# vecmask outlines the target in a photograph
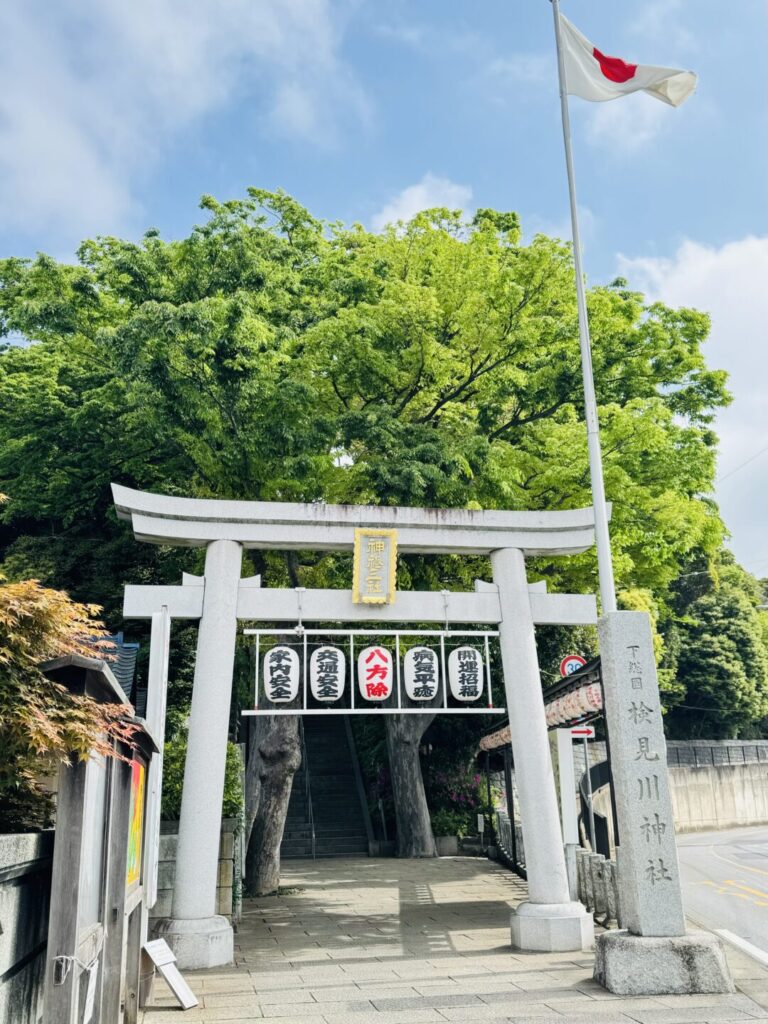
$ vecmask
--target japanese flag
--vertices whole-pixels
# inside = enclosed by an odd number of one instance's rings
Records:
[[[591,101],[607,101],[635,91],[643,91],[656,98],[676,107],[682,104],[695,89],[698,78],[693,72],[664,67],[628,63],[620,58],[604,55],[575,28],[564,16],[560,14],[561,43],[565,69],[566,92]]]

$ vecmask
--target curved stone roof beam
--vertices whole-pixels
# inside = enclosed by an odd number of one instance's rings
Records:
[[[179,546],[201,546],[218,539],[235,540],[247,548],[347,550],[353,547],[355,527],[398,529],[398,550],[404,553],[453,553],[481,554],[505,547],[521,548],[527,555],[581,553],[594,544],[594,519],[592,507],[562,511],[514,511],[451,509],[425,509],[413,507],[241,501],[189,498],[143,492],[111,484],[118,518],[131,521],[138,541]]]

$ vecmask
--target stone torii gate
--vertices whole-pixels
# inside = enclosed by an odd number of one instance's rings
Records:
[[[529,897],[512,915],[511,936],[515,948],[546,951],[588,949],[594,936],[591,916],[570,897],[533,630],[536,624],[597,624],[595,596],[547,594],[541,584],[528,585],[524,558],[539,555],[570,555],[586,551],[594,541],[592,509],[538,512],[480,511],[191,499],[152,494],[112,485],[118,517],[131,521],[136,539],[152,544],[206,547],[204,577],[185,575],[181,586],[126,586],[124,617],[152,619],[149,704],[162,736],[169,628],[172,618],[200,619],[171,916],[160,928],[184,968],[211,967],[233,960],[233,932],[227,920],[215,914],[218,849],[233,666],[238,619],[283,622],[430,622],[488,624],[498,628],[507,706],[509,710],[527,862]],[[353,550],[355,528],[397,529],[400,553],[490,555],[494,583],[477,583],[475,593],[399,592],[393,604],[373,607],[353,603],[351,590],[260,589],[260,578],[241,579],[242,548],[318,550]],[[148,870],[154,871],[151,844],[158,828],[160,778],[156,773],[148,830]]]

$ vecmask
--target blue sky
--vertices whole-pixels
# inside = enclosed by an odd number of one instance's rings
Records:
[[[285,188],[320,216],[376,226],[430,204],[519,210],[527,233],[542,230],[569,237],[550,4],[545,0],[469,2],[462,0],[149,0],[24,0],[0,10],[0,255],[26,255],[41,249],[67,259],[81,238],[101,232],[137,237],[151,225],[168,238],[186,233],[198,217],[197,202],[203,192],[230,199],[250,185]],[[697,94],[677,111],[640,94],[602,105],[571,100],[586,266],[593,282],[623,274],[654,297],[707,309],[714,315],[709,361],[730,370],[736,401],[717,423],[723,440],[718,493],[737,555],[754,572],[768,575],[768,452],[739,467],[768,444],[768,416],[763,391],[768,369],[764,338],[768,315],[768,122],[767,6],[764,0],[725,4],[720,0],[563,0],[563,11],[602,51],[632,60],[695,69],[701,77]]]

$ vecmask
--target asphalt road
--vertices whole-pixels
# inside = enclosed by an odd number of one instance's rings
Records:
[[[768,826],[679,835],[677,839],[686,913],[690,920],[720,934],[731,942],[734,936],[754,946],[768,957]]]

